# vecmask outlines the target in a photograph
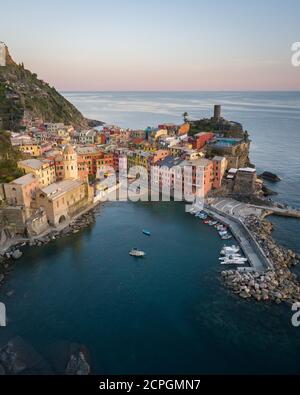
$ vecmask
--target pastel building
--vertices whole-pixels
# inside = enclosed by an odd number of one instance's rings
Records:
[[[38,207],[43,207],[46,213],[50,225],[57,226],[69,220],[78,214],[90,205],[93,201],[93,191],[85,181],[78,179],[68,179],[47,186],[40,189],[37,194],[36,200]]]
[[[39,181],[37,177],[33,174],[27,174],[9,183],[4,184],[4,188],[5,198],[8,204],[12,206],[19,206],[27,208],[30,208],[32,200],[33,200],[39,187]]]
[[[214,178],[213,187],[214,189],[218,189],[221,187],[222,183],[227,167],[227,159],[224,157],[219,156],[215,156],[213,159],[213,166]]]
[[[213,140],[215,136],[214,133],[210,132],[200,132],[194,136],[194,140],[193,147],[198,150],[202,149],[208,142]]]
[[[34,174],[38,178],[40,187],[46,186],[56,181],[56,177],[55,166],[54,162],[46,159],[41,160],[37,159],[29,159],[23,160],[18,162],[18,167],[22,170],[24,174]]]

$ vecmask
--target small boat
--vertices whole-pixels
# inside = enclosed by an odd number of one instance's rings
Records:
[[[238,258],[244,258],[240,255],[242,254],[228,254],[228,255],[220,257],[219,260],[233,259]]]
[[[144,229],[143,231],[142,229],[142,233],[147,236],[151,236],[151,235],[150,231]]]
[[[210,223],[210,219],[209,221],[208,219],[204,221],[204,224],[209,224]]]
[[[218,224],[218,221],[211,221],[209,224],[209,226],[214,226]]]
[[[219,264],[224,265],[244,265],[245,263],[246,262],[231,261],[225,261],[227,262],[222,262]]]
[[[226,258],[221,262],[235,262],[244,263],[248,262],[248,259],[246,258],[239,257],[241,258],[235,257],[237,258],[231,257],[233,258]]]
[[[224,231],[220,231],[218,232],[220,236],[223,236],[228,234],[227,230],[222,230]]]
[[[236,246],[224,246],[224,247],[221,251],[221,255],[234,254],[239,252],[240,250],[240,248]]]
[[[129,251],[129,255],[136,257],[144,257],[146,255],[144,251],[139,250],[136,248],[132,248],[130,252]]]
[[[220,239],[225,240],[231,240],[232,238],[232,236],[228,234],[220,237],[222,238]]]

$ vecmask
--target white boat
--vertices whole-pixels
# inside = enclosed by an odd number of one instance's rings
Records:
[[[235,264],[235,263],[239,264],[243,264],[249,261],[248,260],[247,258],[226,258],[222,261],[221,261],[222,263]]]
[[[220,237],[222,238],[220,239],[225,240],[229,240],[233,238],[232,235],[226,234]]]
[[[218,259],[221,260],[230,259],[239,258],[244,258],[240,255],[242,254],[228,254],[225,256],[223,256]]]
[[[231,246],[224,246],[222,250],[221,251],[221,255],[224,255],[232,253],[238,253],[240,251],[240,247],[233,245]]]
[[[144,251],[139,250],[136,248],[132,248],[130,252],[129,251],[129,255],[136,257],[144,257],[146,255]]]
[[[218,232],[220,236],[224,236],[228,234],[228,232],[226,231],[220,231]]]
[[[232,261],[226,261],[224,262],[219,263],[222,265],[244,265],[245,263],[246,262]]]

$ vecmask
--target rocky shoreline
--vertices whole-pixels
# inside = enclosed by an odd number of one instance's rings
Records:
[[[273,264],[273,269],[268,269],[265,273],[254,272],[241,272],[234,270],[223,271],[221,275],[224,282],[227,287],[242,298],[247,300],[252,298],[258,301],[271,301],[279,304],[283,302],[290,304],[300,301],[300,285],[297,275],[291,272],[291,268],[295,266],[300,261],[300,256],[294,252],[278,245],[271,236],[273,230],[273,226],[269,221],[259,218],[253,215],[246,218],[245,223],[270,260]]]
[[[0,288],[3,283],[7,275],[13,270],[13,266],[16,260],[17,260],[23,256],[22,248],[27,247],[39,247],[47,244],[57,239],[70,236],[70,235],[79,233],[81,229],[88,227],[96,221],[95,217],[98,210],[98,206],[91,209],[77,218],[60,230],[51,230],[47,235],[39,237],[33,239],[29,239],[13,246],[4,252],[0,253]]]
[[[90,353],[86,346],[80,344],[62,341],[49,345],[49,350],[44,357],[34,348],[21,337],[16,336],[0,346],[0,375],[34,375],[38,374],[49,375],[87,375],[91,374],[91,360]]]

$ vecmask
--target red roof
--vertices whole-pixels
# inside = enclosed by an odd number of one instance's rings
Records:
[[[131,142],[136,145],[139,145],[145,141],[143,138],[136,138],[131,141]]]

